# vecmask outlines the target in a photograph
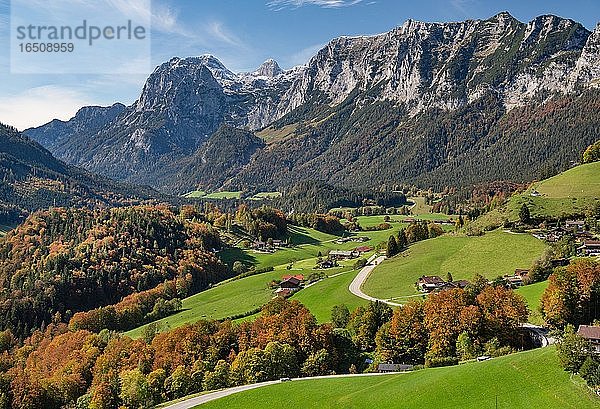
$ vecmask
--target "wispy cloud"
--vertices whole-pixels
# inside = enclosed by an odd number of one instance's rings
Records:
[[[222,22],[216,21],[210,21],[205,27],[205,31],[214,39],[221,42],[231,46],[239,47],[243,47],[243,42],[225,26]]]
[[[56,118],[64,120],[67,120],[74,116],[78,109],[92,103],[92,99],[76,91],[58,86],[42,86],[29,89],[19,94],[7,95],[0,97],[0,122],[14,126],[21,130],[46,123]]]
[[[471,14],[470,11],[470,7],[475,4],[475,0],[451,0],[450,3],[453,8],[460,13],[465,16],[469,16]]]
[[[310,5],[318,6],[324,8],[339,8],[351,6],[361,3],[364,0],[270,0],[266,3],[268,7],[275,11],[282,10],[288,8],[298,8],[303,6]]]
[[[303,65],[307,63],[315,54],[327,44],[323,43],[322,44],[318,44],[307,47],[291,55],[288,60],[286,65],[293,66]]]

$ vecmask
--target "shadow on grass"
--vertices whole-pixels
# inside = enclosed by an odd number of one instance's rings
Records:
[[[290,245],[296,245],[313,244],[315,245],[321,243],[320,241],[314,238],[298,229],[290,229],[289,239]]]
[[[235,261],[239,261],[247,265],[254,265],[257,261],[254,256],[249,254],[241,249],[237,247],[231,247],[225,249],[218,253],[220,259],[231,268]]]

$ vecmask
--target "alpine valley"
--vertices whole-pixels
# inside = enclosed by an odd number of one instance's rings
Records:
[[[444,23],[427,23],[410,20],[382,35],[334,38],[304,65],[283,71],[274,60],[269,60],[252,73],[233,73],[213,56],[173,58],[157,67],[147,80],[138,100],[130,106],[84,107],[68,122],[57,120],[24,132],[62,161],[110,178],[152,187],[174,195],[196,189],[273,191],[309,179],[341,187],[376,188],[403,183],[439,189],[449,186],[462,187],[485,181],[508,180],[521,183],[550,176],[569,167],[600,133],[600,25],[592,33],[577,22],[546,14],[524,24],[505,12],[484,20]]]

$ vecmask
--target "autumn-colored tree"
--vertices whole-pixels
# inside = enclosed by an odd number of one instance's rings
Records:
[[[468,297],[464,290],[460,289],[452,289],[430,294],[424,304],[425,326],[429,333],[429,346],[427,354],[427,359],[438,358],[452,357],[456,356],[456,343],[458,336],[463,330],[461,326],[461,312],[468,304]]]
[[[579,259],[571,263],[567,268],[557,268],[549,278],[549,284],[542,296],[541,300],[542,314],[548,325],[561,328],[570,323],[574,325],[591,323],[600,313],[600,263],[587,259]]]
[[[510,290],[500,286],[488,286],[476,297],[476,301],[482,314],[482,335],[486,340],[496,336],[502,344],[511,344],[516,342],[515,337],[518,331],[520,324],[527,321],[528,313],[525,301],[522,296]]]
[[[390,322],[381,326],[376,336],[377,352],[381,361],[389,361],[399,363],[424,364],[424,358],[428,343],[428,333],[424,321],[424,303],[420,301],[413,301],[395,310],[393,314]]]

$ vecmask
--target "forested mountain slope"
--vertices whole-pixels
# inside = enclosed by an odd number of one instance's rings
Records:
[[[509,179],[521,182],[555,173],[577,159],[581,149],[598,138],[600,120],[597,105],[600,74],[600,26],[591,32],[577,22],[551,15],[540,16],[525,24],[505,12],[484,20],[443,23],[409,21],[388,32],[373,36],[341,37],[332,40],[304,65],[284,72],[272,59],[253,73],[233,73],[213,56],[174,58],[160,65],[149,77],[138,100],[130,107],[88,108],[65,124],[52,123],[26,132],[66,161],[113,178],[155,186],[163,191],[181,193],[196,187],[256,188],[270,191],[306,179],[339,185],[363,187],[399,183],[416,183],[434,187],[467,185],[488,180]],[[214,134],[235,128],[257,133],[265,142],[229,138],[224,144],[237,144],[236,160],[229,160],[214,148]],[[219,161],[219,173],[207,170]]]

